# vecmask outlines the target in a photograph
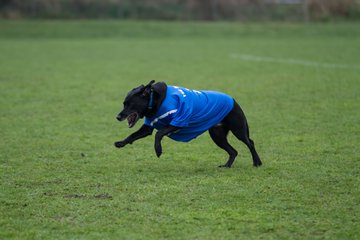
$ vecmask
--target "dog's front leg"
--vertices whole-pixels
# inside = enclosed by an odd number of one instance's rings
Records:
[[[155,136],[155,150],[157,157],[160,157],[162,153],[162,150],[161,141],[164,136],[169,134],[173,132],[178,130],[180,128],[178,127],[177,127],[169,125],[170,126],[165,127],[158,131],[157,132]]]
[[[144,124],[140,129],[132,134],[122,141],[115,142],[115,146],[118,148],[124,147],[124,146],[128,144],[132,144],[135,141],[141,138],[143,138],[147,136],[152,134],[153,130],[153,128]]]

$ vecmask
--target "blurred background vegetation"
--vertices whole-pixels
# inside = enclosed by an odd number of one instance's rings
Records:
[[[252,21],[282,20],[297,21],[320,21],[343,20],[360,20],[360,0],[0,0],[0,18],[11,19],[21,19],[25,18],[38,19],[91,19],[96,18],[123,19],[145,19],[168,20],[229,20]]]

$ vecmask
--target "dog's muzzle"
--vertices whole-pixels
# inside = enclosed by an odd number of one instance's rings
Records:
[[[119,113],[116,117],[116,118],[118,121],[122,121],[127,118],[125,117],[120,114]]]
[[[123,121],[123,120],[127,119],[128,123],[128,127],[131,128],[134,126],[139,119],[139,117],[138,113],[134,112],[135,113],[132,113],[127,116],[123,114],[121,114],[121,113],[117,115],[116,119],[119,121]]]

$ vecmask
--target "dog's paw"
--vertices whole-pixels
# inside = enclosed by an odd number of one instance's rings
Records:
[[[160,147],[156,147],[155,150],[157,158],[158,157],[160,157],[162,153],[162,150],[161,145]]]
[[[158,158],[162,155],[162,151],[160,147],[160,150],[156,149],[156,154]]]
[[[155,145],[155,151],[158,158],[162,155],[162,149],[161,145]]]
[[[232,167],[226,164],[222,165],[217,166],[220,168],[230,168]]]
[[[114,143],[115,147],[120,148],[124,147],[126,144],[124,141],[119,141]]]
[[[254,167],[259,167],[263,164],[262,163],[259,159],[258,161],[254,161],[253,164]]]
[[[254,163],[253,166],[256,167],[260,167],[262,164],[262,162],[256,162],[258,163]]]

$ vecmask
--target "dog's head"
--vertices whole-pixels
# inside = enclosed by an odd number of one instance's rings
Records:
[[[117,120],[122,121],[127,119],[129,128],[132,128],[137,122],[141,118],[142,118],[151,110],[152,106],[149,105],[150,101],[151,89],[152,84],[156,81],[152,80],[146,86],[142,85],[131,90],[127,95],[123,103],[124,107],[122,111],[116,116]]]

